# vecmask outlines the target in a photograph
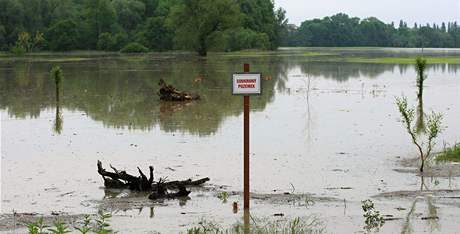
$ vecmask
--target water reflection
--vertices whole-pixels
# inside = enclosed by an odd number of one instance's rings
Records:
[[[56,111],[55,115],[55,118],[53,126],[53,131],[58,134],[61,134],[63,129],[63,117],[61,111],[61,106],[59,101],[57,104],[56,102],[56,106],[55,111]]]
[[[425,123],[425,117],[423,103],[423,96],[421,95],[417,95],[418,102],[417,106],[416,129],[416,133],[420,134],[425,133],[426,126]]]
[[[425,200],[427,209],[426,211],[426,215],[420,219],[427,221],[430,228],[431,232],[438,231],[440,230],[439,218],[438,213],[438,208],[435,203],[433,196],[430,192],[431,191],[426,182],[424,176],[420,176],[420,186],[419,195],[416,195],[404,220],[402,227],[401,233],[406,234],[413,233],[412,223],[414,220],[414,218],[418,218],[415,212],[417,209],[416,207],[418,202],[421,200]]]
[[[230,74],[242,70],[242,63],[251,63],[252,71],[262,71],[265,77],[263,84],[263,95],[252,99],[252,111],[261,111],[274,100],[275,93],[285,91],[289,72],[298,67],[306,77],[323,77],[339,81],[363,77],[373,78],[385,72],[393,72],[397,69],[404,73],[409,66],[403,65],[393,65],[305,62],[299,59],[285,57],[269,56],[250,58],[229,58],[217,55],[204,60],[193,56],[167,57],[124,57],[102,58],[71,62],[63,62],[59,64],[67,75],[63,89],[62,100],[53,103],[53,84],[48,72],[53,64],[46,62],[0,62],[0,109],[6,109],[9,115],[16,118],[38,118],[41,112],[55,107],[55,119],[53,129],[58,133],[63,132],[63,119],[62,112],[66,110],[84,112],[93,120],[102,122],[105,127],[144,130],[150,130],[157,127],[166,132],[183,132],[204,136],[214,134],[227,117],[241,115],[241,97],[231,96],[230,81]],[[195,103],[164,103],[159,101],[155,93],[158,88],[157,81],[162,78],[180,89],[198,93],[202,96],[202,100]],[[427,69],[446,69],[453,72],[457,72],[458,66],[437,65]],[[307,92],[307,108],[310,104],[309,96]],[[310,121],[309,110],[306,117]]]

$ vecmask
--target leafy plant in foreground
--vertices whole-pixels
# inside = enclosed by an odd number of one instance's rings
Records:
[[[50,231],[51,234],[64,234],[72,232],[70,231],[68,226],[62,222],[58,220],[59,221],[54,222],[54,227],[49,228],[48,231]]]
[[[38,219],[38,221],[31,223],[27,226],[29,234],[64,234],[74,232],[82,234],[87,234],[91,233],[98,234],[109,234],[116,233],[110,228],[109,219],[113,216],[108,213],[104,213],[103,211],[99,211],[97,216],[93,220],[90,215],[86,215],[83,220],[81,220],[79,226],[75,226],[73,230],[63,222],[59,220],[55,221],[52,226],[46,226],[43,218]]]
[[[46,233],[45,229],[49,227],[44,224],[44,222],[43,218],[39,218],[36,222],[32,223],[27,226],[29,234],[46,234]]]
[[[365,224],[364,228],[367,232],[373,229],[377,229],[377,230],[381,227],[382,227],[385,222],[384,218],[382,216],[379,211],[375,209],[374,204],[371,200],[367,199],[369,200],[362,201],[362,208],[364,213],[363,216],[365,219]]]

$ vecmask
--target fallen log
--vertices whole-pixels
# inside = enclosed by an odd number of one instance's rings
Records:
[[[160,179],[160,180],[156,185],[156,190],[151,193],[148,197],[148,198],[152,200],[163,199],[173,199],[177,198],[186,197],[192,192],[188,190],[187,190],[185,185],[181,183],[177,184],[177,186],[178,192],[171,192],[173,193],[168,192],[166,183]]]
[[[166,84],[166,82],[162,79],[160,79],[159,86],[160,84],[160,89],[157,93],[160,98],[160,100],[167,101],[188,101],[199,100],[200,96],[197,94],[190,93],[181,91],[177,89],[171,85]]]
[[[121,171],[111,165],[110,166],[113,172],[109,172],[102,167],[102,162],[98,160],[97,164],[98,172],[102,177],[104,181],[104,186],[107,188],[127,188],[135,191],[152,192],[149,196],[150,199],[157,199],[166,198],[168,199],[188,196],[191,192],[186,189],[188,187],[199,186],[211,180],[208,177],[196,180],[189,179],[180,181],[178,180],[172,181],[167,181],[161,177],[156,183],[154,180],[154,167],[149,165],[149,177],[146,176],[138,166],[139,176],[130,175],[125,171]],[[178,190],[178,192],[168,192],[168,190]]]
[[[104,181],[104,186],[108,188],[128,188],[132,190],[141,191],[150,191],[152,187],[153,179],[153,172],[154,168],[151,166],[149,167],[150,173],[150,177],[148,180],[139,167],[138,168],[140,174],[141,175],[137,177],[129,174],[125,171],[120,171],[111,165],[110,166],[114,172],[109,172],[105,170],[102,166],[102,162],[98,160],[97,165],[98,169],[98,173],[103,177]]]

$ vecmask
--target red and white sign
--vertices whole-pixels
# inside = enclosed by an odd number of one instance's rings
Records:
[[[234,95],[256,95],[261,94],[261,74],[259,73],[235,73],[237,74],[233,74],[233,89],[232,91]]]

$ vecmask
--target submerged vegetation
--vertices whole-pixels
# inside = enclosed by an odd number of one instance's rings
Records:
[[[455,144],[455,145],[449,148],[445,148],[441,153],[436,156],[436,160],[439,161],[459,162],[460,162],[460,144]]]

